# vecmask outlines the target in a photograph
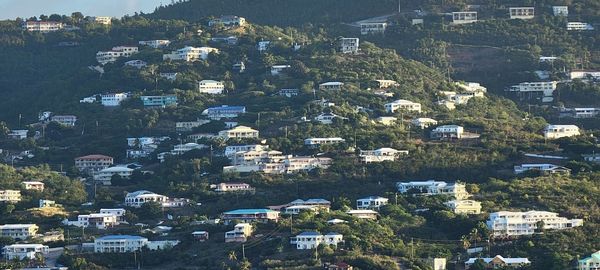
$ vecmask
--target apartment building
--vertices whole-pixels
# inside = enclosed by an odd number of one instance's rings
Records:
[[[259,131],[246,126],[237,126],[231,129],[221,131],[217,134],[221,137],[225,139],[233,139],[248,138],[252,138],[256,139],[259,138]]]
[[[594,29],[594,28],[591,24],[582,22],[568,22],[566,28],[569,31],[593,31]]]
[[[95,181],[102,184],[103,185],[111,185],[111,180],[113,176],[117,175],[124,179],[129,179],[132,174],[134,170],[123,166],[114,166],[116,167],[111,167],[103,169],[94,173],[93,176],[94,181]]]
[[[45,245],[39,244],[14,244],[8,245],[3,247],[3,251],[4,259],[9,261],[14,260],[26,260],[24,259],[33,260],[37,258],[35,257],[39,254],[43,256],[49,254],[49,247]]]
[[[134,46],[117,46],[108,51],[101,51],[97,52],[96,57],[97,62],[102,65],[117,61],[121,57],[127,58],[139,52],[139,48]]]
[[[549,125],[544,128],[543,133],[545,138],[548,139],[556,139],[565,137],[569,137],[576,136],[580,135],[580,129],[575,125]]]
[[[114,226],[118,225],[119,223],[117,219],[117,216],[111,213],[91,213],[93,214],[78,215],[78,220],[73,222],[69,221],[66,224],[78,227],[94,227],[98,229],[107,229]]]
[[[220,183],[215,185],[211,185],[211,188],[213,188],[215,192],[254,192],[255,190],[253,187],[246,183]]]
[[[148,241],[148,239],[140,236],[124,235],[108,235],[95,239],[93,244],[95,253],[127,253],[139,251],[144,247],[145,247],[151,250],[163,250],[179,244],[178,240]]]
[[[38,32],[45,33],[57,31],[62,30],[65,26],[63,23],[51,21],[26,21],[22,26],[23,30],[25,30],[29,32]]]
[[[180,61],[195,62],[193,61],[205,60],[208,58],[209,54],[213,53],[218,54],[220,50],[215,48],[209,47],[194,47],[188,46],[181,49],[179,49],[168,54],[163,54],[163,60]]]
[[[297,250],[304,250],[315,249],[322,244],[335,247],[344,242],[343,235],[333,232],[323,235],[318,232],[303,232],[290,239],[290,244],[295,245]]]
[[[109,156],[94,154],[96,155],[89,155],[75,158],[75,167],[81,172],[94,172],[102,170],[107,168],[113,165],[113,158]]]
[[[387,22],[363,22],[365,23],[360,23],[360,25],[361,35],[382,34],[384,34],[387,28],[388,24]]]
[[[304,140],[304,145],[311,147],[317,147],[321,145],[333,144],[344,143],[345,141],[346,140],[338,137],[331,137],[329,138],[308,138]]]
[[[542,211],[514,212],[506,211],[497,212],[491,213],[487,222],[486,221],[488,228],[492,231],[492,235],[496,237],[530,235],[534,234],[540,228],[536,227],[542,222],[544,226],[543,229],[558,230],[571,228],[581,226],[583,225],[583,219],[568,219],[563,217],[559,217],[557,213]]]
[[[557,87],[558,81],[549,81],[547,82],[524,82],[517,85],[514,85],[509,88],[508,87],[508,91],[515,92],[522,98],[531,99],[541,99],[542,102],[553,102],[553,94]]]
[[[533,7],[510,7],[509,9],[509,13],[510,19],[524,19],[522,20],[529,19],[533,19],[535,16],[535,8]]]
[[[386,112],[391,113],[393,113],[397,111],[416,112],[420,113],[421,111],[421,104],[419,103],[414,102],[406,100],[401,99],[388,103],[386,103],[385,106]]]
[[[21,201],[21,191],[19,190],[0,190],[0,202],[17,202]]]
[[[396,182],[399,193],[410,193],[422,195],[449,195],[453,196],[457,199],[463,199],[469,197],[465,184],[459,183],[449,183],[442,181],[427,180],[429,181],[426,181]]]
[[[359,51],[359,38],[345,38],[343,37],[338,39],[338,47],[339,51],[345,54],[356,53]]]
[[[388,204],[389,199],[383,197],[377,196],[370,196],[363,198],[359,199],[356,201],[358,210],[364,210],[369,209],[373,210],[381,208],[380,207]]]
[[[55,122],[61,125],[69,127],[74,127],[77,120],[77,117],[73,115],[52,115],[50,119],[51,122]]]
[[[245,223],[249,223],[256,222],[265,223],[270,221],[277,222],[279,218],[279,212],[267,209],[239,209],[231,211],[224,212],[221,217],[225,224],[228,224],[234,220],[238,220]]]
[[[588,257],[582,259],[578,261],[578,266],[577,270],[600,270],[600,251],[596,251],[598,252],[593,253]]]
[[[220,81],[208,80],[203,80],[198,83],[198,86],[200,93],[213,94],[222,94],[225,89],[224,83]]]
[[[16,240],[25,240],[36,235],[39,228],[36,224],[8,224],[6,225],[0,225],[0,236],[4,237],[8,237],[12,238]]]
[[[569,12],[568,10],[568,6],[554,6],[552,7],[553,11],[553,15],[556,16],[561,16],[568,17]]]

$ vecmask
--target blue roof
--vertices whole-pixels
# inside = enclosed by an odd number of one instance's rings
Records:
[[[273,213],[278,211],[275,211],[267,209],[238,209],[236,210],[230,211],[223,213],[226,214],[234,215],[236,214],[240,215],[247,214],[260,214]]]
[[[104,236],[97,239],[95,240],[138,240],[147,239],[145,238],[140,236],[124,235],[106,235],[108,236]]]
[[[210,111],[216,110],[223,111],[245,111],[245,106],[220,106],[216,107],[211,107],[207,109]]]
[[[298,235],[299,236],[318,236],[322,235],[318,232],[314,231],[310,231],[306,232],[303,232]]]

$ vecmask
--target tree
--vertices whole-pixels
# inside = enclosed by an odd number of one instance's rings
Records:
[[[159,202],[153,202],[155,201],[150,202],[147,202],[142,205],[137,212],[138,217],[143,220],[148,219],[153,219],[158,218],[162,216],[162,204],[161,206]]]

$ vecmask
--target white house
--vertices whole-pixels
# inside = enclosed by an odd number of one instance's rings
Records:
[[[368,197],[362,198],[357,200],[357,209],[360,210],[364,210],[369,209],[373,210],[374,209],[378,209],[382,206],[388,204],[389,199],[383,197],[377,196],[370,196]]]
[[[269,146],[267,145],[263,145],[254,144],[250,145],[231,145],[226,147],[224,153],[225,156],[230,158],[235,154],[238,152],[259,151],[264,151],[269,150]]]
[[[469,260],[465,262],[465,269],[468,269],[478,261],[483,261],[485,269],[490,269],[503,268],[501,269],[511,268],[520,269],[527,266],[531,264],[528,258],[505,258],[500,255],[497,255],[493,258],[469,258]]]
[[[398,150],[391,148],[381,148],[374,150],[361,150],[359,156],[361,162],[366,164],[370,163],[388,161],[393,161],[397,160],[400,155],[407,155],[409,151],[405,150]]]
[[[130,46],[116,46],[118,47],[114,47],[109,51],[101,51],[97,52],[96,56],[96,60],[102,65],[104,65],[108,63],[115,62],[118,58],[123,57],[127,58],[135,54],[139,51],[138,47]]]
[[[450,195],[460,200],[468,197],[469,195],[466,190],[465,184],[459,183],[451,183],[451,184],[441,181],[427,180],[429,181],[422,181],[400,182],[396,183],[399,192],[402,193],[415,192],[415,194],[424,195]]]
[[[142,60],[131,60],[126,62],[125,61],[124,66],[126,66],[133,67],[137,69],[141,69],[147,66],[147,62],[146,62]]]
[[[566,28],[569,31],[593,31],[594,29],[594,28],[591,24],[582,22],[568,22]]]
[[[198,86],[200,93],[215,94],[222,94],[225,88],[224,83],[220,81],[208,80],[203,80],[199,82]]]
[[[415,112],[421,112],[421,104],[406,100],[401,99],[388,103],[386,103],[385,106],[386,112],[391,113],[393,113],[400,110],[402,111]]]
[[[253,192],[255,189],[253,187],[246,183],[236,183],[231,182],[227,183],[220,183],[215,185],[211,185],[211,188],[213,188],[215,192]]]
[[[432,130],[431,135],[432,139],[460,139],[462,138],[464,133],[464,129],[462,126],[454,125],[441,125],[443,126],[439,126]]]
[[[21,201],[21,191],[19,190],[10,190],[6,189],[8,190],[0,190],[0,202],[17,202]]]
[[[341,91],[344,85],[344,83],[340,82],[326,82],[319,85],[319,90],[326,91]]]
[[[70,127],[74,127],[77,120],[77,117],[73,115],[52,115],[50,119],[51,122],[55,122],[60,124],[64,126]]]
[[[592,154],[588,154],[582,155],[585,161],[590,162],[600,163],[600,153],[594,153]]]
[[[191,131],[195,128],[199,127],[203,125],[211,122],[211,120],[208,120],[198,119],[195,121],[188,121],[176,122],[175,126],[175,130],[179,132],[187,132]]]
[[[570,78],[571,80],[578,79],[586,79],[591,78],[596,79],[600,78],[600,71],[594,70],[571,70],[570,74],[569,72]]]
[[[95,239],[93,244],[95,253],[126,253],[140,251],[144,247],[145,247],[151,250],[161,250],[168,249],[180,243],[176,240],[152,241],[148,241],[148,239],[140,236],[122,235],[108,235]]]
[[[111,167],[104,169],[94,173],[93,177],[94,181],[96,181],[104,185],[111,185],[111,180],[114,175],[118,175],[122,178],[127,179],[131,176],[134,170],[123,166],[114,166],[116,167]]]
[[[452,200],[445,203],[444,204],[448,207],[453,210],[454,213],[459,214],[480,214],[481,212],[481,202],[476,201],[472,200]]]
[[[247,239],[251,236],[253,229],[252,225],[248,223],[239,223],[234,226],[234,230],[225,232],[225,241],[226,243],[231,242],[239,242],[243,243],[247,241]]]
[[[255,138],[255,139],[259,138],[259,131],[246,126],[237,126],[231,129],[221,131],[218,133],[219,137],[226,139],[243,138]]]
[[[359,219],[376,220],[378,216],[378,212],[377,212],[373,210],[366,209],[364,210],[350,210],[345,213],[347,214],[354,217]]]
[[[568,6],[554,6],[552,7],[553,11],[553,15],[556,16],[561,16],[568,17],[569,12],[568,11]]]
[[[302,232],[295,237],[291,238],[290,243],[296,245],[297,250],[315,249],[322,244],[337,247],[337,245],[343,242],[343,235],[336,233],[330,233],[323,235],[318,232]]]
[[[44,187],[45,187],[44,183],[39,181],[23,181],[22,184],[23,184],[25,189],[27,190],[31,190],[44,191]]]
[[[0,236],[4,237],[8,237],[12,238],[16,240],[25,240],[36,235],[39,228],[36,224],[7,224],[5,225],[0,225]]]
[[[140,190],[132,193],[128,193],[125,198],[125,205],[131,207],[140,208],[145,202],[157,202],[163,205],[169,202],[169,197],[144,190]]]
[[[235,106],[221,105],[223,106],[215,107],[211,107],[207,109],[202,112],[203,115],[207,115],[208,118],[214,120],[220,120],[223,118],[235,118],[242,114],[246,113],[246,108],[243,106]]]
[[[387,80],[381,79],[379,80],[375,80],[375,81],[377,84],[379,89],[383,89],[392,87],[399,86],[399,84],[394,80]]]
[[[27,31],[32,32],[37,32],[46,33],[51,32],[58,31],[64,28],[66,26],[62,23],[53,21],[27,21],[23,24],[22,28]]]
[[[386,116],[382,116],[375,119],[375,122],[379,123],[383,125],[388,126],[392,125],[396,123],[398,119],[395,117]]]
[[[109,213],[91,213],[93,214],[78,215],[78,220],[73,222],[67,221],[66,224],[79,227],[95,227],[98,229],[106,229],[114,226],[119,224],[118,220],[116,215]]]
[[[273,76],[277,76],[282,74],[283,72],[292,67],[289,65],[273,65],[270,70],[270,74]]]
[[[452,12],[452,17],[453,19],[452,24],[464,24],[477,22],[477,12],[473,11],[467,11],[465,12]]]
[[[340,51],[341,52],[345,54],[350,53],[357,53],[359,50],[359,38],[345,38],[343,37],[338,39],[338,47]]]
[[[497,237],[502,236],[513,236],[530,235],[534,234],[539,222],[543,222],[544,229],[557,229],[555,230],[566,229],[581,226],[583,225],[583,219],[568,219],[563,217],[559,217],[557,213],[542,211],[514,212],[504,211],[497,212],[491,213],[487,222],[486,221],[488,227],[492,232],[493,236]]]
[[[335,119],[346,120],[349,118],[342,117],[333,113],[322,113],[314,118],[314,119],[322,124],[332,124],[334,120]]]
[[[112,21],[113,18],[109,16],[96,16],[94,17],[90,17],[91,20],[95,23],[105,25],[111,25]]]
[[[160,48],[164,48],[169,46],[171,42],[172,41],[166,40],[149,40],[145,41],[138,41],[139,45],[146,46],[148,46],[156,49]]]
[[[101,213],[99,214],[110,214],[116,216],[118,222],[121,222],[125,221],[125,217],[126,211],[124,208],[101,208],[99,212]]]
[[[190,62],[202,60],[207,60],[209,53],[214,53],[218,54],[219,50],[215,48],[209,47],[194,47],[188,46],[181,49],[174,51],[169,54],[163,54],[163,60],[180,61],[185,61]]]
[[[318,146],[327,144],[331,144],[344,143],[345,141],[346,140],[338,137],[331,137],[329,138],[308,138],[304,140],[304,144],[307,146]]]
[[[600,269],[600,251],[597,251],[589,256],[578,261],[578,266],[577,270],[596,270]]]
[[[522,20],[529,19],[533,19],[535,15],[535,8],[533,7],[510,7],[509,9],[509,13],[510,19],[524,19]]]
[[[538,171],[549,174],[570,174],[571,170],[565,167],[552,164],[522,164],[518,166],[514,166],[514,173],[516,174],[520,174],[531,170]]]
[[[580,135],[580,131],[578,127],[575,125],[550,125],[546,126],[543,132],[546,139],[556,139],[564,137],[569,137],[576,136]]]
[[[364,23],[360,23],[361,35],[378,34],[384,34],[387,28],[388,24],[389,23],[383,22],[362,22]]]
[[[165,79],[170,81],[174,81],[176,80],[179,73],[175,72],[163,72],[165,73],[160,73],[159,76]]]
[[[411,124],[418,127],[422,129],[424,129],[428,127],[433,125],[437,125],[438,123],[437,121],[431,118],[416,118],[411,120]]]
[[[32,260],[36,259],[36,255],[40,254],[43,256],[49,254],[49,247],[41,244],[14,244],[12,245],[8,245],[3,248],[4,259],[9,260],[23,260],[27,259]]]
[[[243,17],[236,16],[232,15],[225,15],[218,18],[212,19],[208,22],[208,26],[212,27],[216,25],[221,24],[226,27],[238,27],[246,25],[246,19]]]
[[[556,81],[549,81],[547,82],[524,82],[517,85],[514,85],[509,88],[508,87],[508,91],[515,92],[520,96],[530,98],[528,99],[535,98],[541,98],[542,102],[553,102],[553,92],[556,90],[558,82]]]
[[[127,99],[128,99],[129,95],[126,93],[110,93],[108,94],[102,94],[101,97],[101,104],[104,106],[108,107],[115,106],[119,106],[121,102]]]
[[[10,130],[10,132],[6,135],[10,138],[16,140],[22,140],[27,138],[28,130]]]
[[[263,52],[268,50],[269,49],[271,45],[271,41],[259,41],[257,45],[257,48],[259,52]]]

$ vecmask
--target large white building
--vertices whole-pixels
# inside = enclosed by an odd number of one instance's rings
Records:
[[[146,238],[140,236],[122,235],[109,235],[98,238],[94,240],[94,253],[126,253],[140,251],[144,247],[145,247],[151,250],[162,250],[167,249],[179,244],[179,241],[166,240],[162,241],[150,241]]]
[[[507,91],[516,92],[519,96],[529,98],[529,99],[534,98],[541,98],[542,102],[553,102],[553,92],[556,90],[558,82],[556,81],[550,81],[548,82],[524,82],[517,85],[512,85]]]
[[[247,241],[247,239],[251,236],[253,229],[251,224],[247,223],[239,223],[234,226],[234,230],[225,232],[225,241],[226,243],[231,242],[239,242],[243,243]]]
[[[46,33],[51,32],[58,31],[64,28],[65,25],[63,23],[51,21],[27,21],[22,26],[24,30],[31,32],[39,32]]]
[[[411,124],[418,127],[422,129],[424,129],[430,126],[439,124],[438,123],[438,121],[434,119],[430,118],[416,118],[412,120],[411,119]]]
[[[459,183],[454,183],[450,184],[442,181],[427,180],[429,181],[422,181],[400,182],[396,183],[399,192],[402,193],[415,192],[415,194],[426,195],[449,195],[453,196],[457,199],[463,199],[468,197],[469,195],[466,190],[465,184]]]
[[[569,137],[576,136],[580,135],[580,131],[578,127],[575,125],[550,125],[546,126],[543,132],[546,139],[556,139],[564,137]]]
[[[0,190],[0,202],[17,202],[21,201],[21,191],[19,190]]]
[[[39,228],[36,224],[8,224],[6,225],[0,225],[0,236],[4,237],[8,237],[12,238],[16,240],[25,240],[30,237],[32,237],[36,235]]]
[[[188,202],[188,200],[179,198],[169,198],[169,197],[144,190],[140,190],[132,193],[128,193],[125,198],[125,205],[129,207],[140,208],[145,202],[155,202],[159,203],[163,207],[180,207],[186,205]]]
[[[94,173],[93,177],[94,181],[98,182],[104,185],[111,185],[111,180],[114,175],[118,175],[122,178],[127,179],[131,176],[134,170],[123,166],[116,166],[114,167],[110,167],[99,171]]]
[[[8,245],[3,248],[3,252],[5,260],[22,260],[27,259],[32,260],[36,259],[36,255],[40,254],[41,256],[49,254],[49,247],[41,244],[14,244],[12,245]]]
[[[224,83],[220,81],[208,80],[203,80],[198,83],[198,86],[200,93],[215,94],[222,94],[225,88]]]
[[[391,148],[382,148],[374,150],[361,150],[359,156],[361,162],[366,164],[370,163],[388,161],[393,161],[397,160],[399,156],[408,154],[408,150],[398,150]]]
[[[421,104],[419,103],[414,102],[402,99],[387,103],[385,105],[386,112],[391,113],[393,113],[397,111],[420,112],[421,112]]]
[[[534,234],[540,221],[544,224],[543,229],[566,229],[581,226],[583,225],[583,219],[568,219],[563,217],[559,217],[557,213],[542,211],[514,212],[504,211],[497,212],[491,213],[487,222],[486,221],[488,227],[492,232],[493,236],[497,237],[504,236],[513,236],[530,235]]]
[[[340,52],[345,53],[357,53],[359,50],[359,38],[345,38],[341,37],[343,38],[339,38],[338,42],[339,44],[338,45]]]
[[[130,46],[116,46],[118,47],[114,47],[109,51],[101,51],[97,52],[96,56],[96,60],[102,65],[104,65],[108,63],[115,62],[118,58],[123,57],[127,58],[135,54],[139,51],[138,47]]]
[[[553,6],[553,15],[556,16],[561,16],[568,17],[569,12],[568,10],[568,6]]]
[[[344,143],[345,141],[346,140],[338,137],[331,137],[329,138],[308,138],[304,140],[304,145],[312,147],[316,147],[321,145],[332,144]]]
[[[79,171],[84,172],[92,172],[99,171],[103,169],[107,168],[113,165],[113,158],[109,156],[94,154],[96,155],[89,155],[75,158],[75,166]]]
[[[166,40],[149,40],[145,41],[138,41],[139,45],[144,46],[148,46],[156,49],[160,48],[164,48],[169,46],[171,42],[172,41]]]
[[[246,126],[237,126],[231,129],[221,131],[217,134],[221,137],[225,139],[247,138],[259,138],[259,131]]]
[[[461,24],[472,23],[477,22],[477,12],[473,11],[468,11],[464,12],[452,12],[453,24]]]
[[[358,210],[363,210],[372,209],[370,210],[378,209],[382,206],[387,205],[389,200],[389,199],[383,197],[377,196],[371,196],[359,199],[356,201]]]
[[[340,82],[324,82],[326,83],[321,83],[319,86],[319,90],[324,91],[340,91],[343,89],[344,83]]]
[[[533,7],[510,7],[509,9],[509,13],[510,19],[533,19],[535,16],[535,8]]]
[[[464,133],[464,129],[462,126],[454,125],[443,125],[437,127],[431,131],[431,138],[436,139],[460,139],[462,138]]]
[[[94,22],[95,23],[105,25],[110,25],[112,24],[112,20],[113,18],[109,16],[96,16],[94,17],[90,17],[90,20]]]
[[[543,163],[545,164],[523,164],[516,166],[514,166],[514,173],[517,174],[523,173],[529,171],[539,171],[543,173],[550,174],[570,174],[570,169],[569,169],[565,167],[552,164],[547,164]]]
[[[253,145],[231,145],[226,147],[224,153],[225,156],[230,158],[234,155],[239,152],[258,151],[264,151],[269,150],[269,146],[267,145],[251,144]]]
[[[163,54],[163,60],[180,61],[184,61],[191,62],[201,60],[207,60],[209,53],[214,53],[218,54],[219,50],[215,48],[209,47],[194,47],[188,46],[181,49],[174,51],[169,54]]]
[[[70,221],[66,222],[66,224],[78,227],[94,227],[98,229],[106,229],[114,226],[119,224],[118,220],[116,215],[109,213],[91,213],[93,214],[78,215],[77,221],[72,222]]]
[[[315,249],[322,244],[337,247],[337,245],[344,242],[343,235],[334,232],[323,235],[318,232],[303,232],[295,237],[291,238],[290,244],[296,245],[297,250]]]
[[[469,270],[468,269],[478,261],[482,261],[484,265],[485,269],[505,269],[510,268],[521,269],[531,264],[528,258],[505,258],[497,254],[494,258],[469,258],[469,260],[465,262],[465,269]]]
[[[360,23],[361,35],[378,34],[384,34],[387,28],[388,24],[389,23],[383,22],[362,22],[364,23]]]
[[[459,214],[480,214],[481,212],[481,202],[476,201],[472,200],[452,200],[445,203],[444,204],[448,207],[453,210],[454,213]]]
[[[593,31],[594,29],[594,28],[591,24],[582,22],[568,22],[566,28],[569,31]]]

